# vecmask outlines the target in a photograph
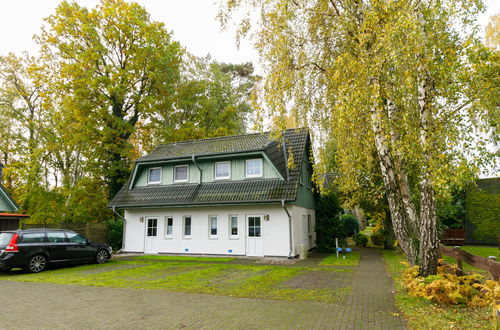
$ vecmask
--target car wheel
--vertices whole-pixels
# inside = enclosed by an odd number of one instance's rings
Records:
[[[43,271],[47,266],[48,261],[46,257],[47,256],[41,255],[43,254],[39,254],[31,257],[28,262],[27,271],[31,273],[37,273]]]
[[[96,255],[96,263],[101,264],[106,263],[109,258],[108,253],[106,250],[99,250]]]

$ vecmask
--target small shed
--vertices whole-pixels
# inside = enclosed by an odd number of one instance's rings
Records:
[[[0,163],[0,231],[18,229],[20,220],[29,217],[28,215],[18,214],[14,213],[19,210],[19,206],[17,204],[1,183],[3,165],[4,164]]]
[[[21,219],[24,219],[29,217],[29,215],[18,214],[8,213],[0,213],[0,231],[11,230],[19,229],[20,228],[19,223]]]

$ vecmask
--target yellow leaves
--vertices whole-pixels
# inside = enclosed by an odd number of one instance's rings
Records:
[[[481,275],[476,274],[464,276],[459,276],[445,272],[443,267],[438,267],[438,275],[433,275],[426,277],[419,276],[419,267],[415,266],[405,270],[403,274],[403,285],[409,294],[423,298],[439,304],[467,304],[473,306],[487,306],[493,304],[500,299],[500,285],[498,282],[484,279]]]

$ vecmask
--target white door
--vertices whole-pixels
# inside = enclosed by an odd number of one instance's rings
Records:
[[[145,247],[144,252],[147,253],[158,253],[157,246],[158,221],[158,218],[155,217],[151,217],[146,219],[146,228]]]
[[[264,256],[263,250],[262,227],[262,216],[247,216],[247,256]]]

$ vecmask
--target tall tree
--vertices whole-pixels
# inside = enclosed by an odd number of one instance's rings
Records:
[[[257,24],[253,24],[257,47],[266,65],[267,73],[263,90],[263,100],[282,119],[291,110],[302,123],[308,122],[315,132],[321,131],[326,140],[334,140],[338,152],[336,158],[340,168],[346,168],[360,161],[365,163],[374,149],[379,164],[396,236],[410,263],[420,265],[422,274],[435,274],[437,265],[438,247],[435,200],[437,194],[446,193],[449,183],[472,177],[480,162],[485,161],[484,140],[475,133],[486,128],[487,107],[495,102],[482,102],[493,94],[480,95],[477,81],[483,88],[492,82],[479,79],[477,69],[493,55],[481,45],[474,23],[474,17],[482,8],[482,1],[412,1],[267,0],[259,2],[243,1],[224,1],[220,16],[224,25],[237,10],[249,9],[240,22],[239,36],[251,31],[253,19],[261,19]],[[340,180],[352,180],[352,171],[343,171]],[[259,9],[259,15],[255,15],[253,9]]]
[[[184,58],[181,73],[181,79],[176,86],[176,90],[171,107],[160,110],[155,120],[152,122],[154,129],[151,133],[156,138],[151,142],[158,143],[200,138],[240,134],[245,132],[248,118],[251,114],[250,94],[258,77],[253,74],[254,69],[252,63],[236,64],[219,63],[208,57],[200,58],[187,54]]]
[[[162,23],[152,21],[147,11],[136,3],[129,3],[122,0],[101,0],[96,8],[88,9],[73,2],[63,1],[56,9],[56,13],[46,19],[47,24],[36,39],[41,46],[41,59],[52,74],[45,77],[45,81],[52,89],[53,99],[57,101],[59,111],[69,113],[60,117],[74,119],[72,133],[80,139],[80,143],[92,145],[85,156],[91,168],[98,169],[95,175],[103,177],[109,188],[109,195],[113,196],[122,186],[129,174],[134,149],[130,142],[136,132],[136,125],[141,121],[146,121],[160,108],[168,107],[171,101],[175,85],[179,78],[179,66],[181,59],[181,49],[178,43],[173,41]]]

